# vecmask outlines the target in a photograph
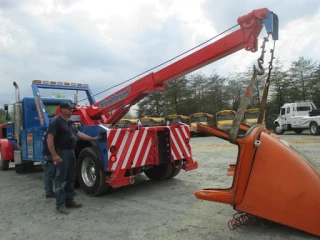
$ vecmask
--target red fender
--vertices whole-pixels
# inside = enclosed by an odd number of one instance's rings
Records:
[[[13,160],[14,158],[14,146],[12,142],[7,139],[0,139],[0,145],[2,156],[2,160]]]

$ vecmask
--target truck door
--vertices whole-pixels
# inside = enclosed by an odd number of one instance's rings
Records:
[[[281,125],[283,125],[287,124],[286,117],[286,108],[281,108],[280,110],[280,114],[279,118],[281,119]]]
[[[286,111],[284,116],[285,116],[284,122],[286,123],[284,124],[291,124],[291,117],[292,113],[291,112],[291,107],[289,106],[290,107],[286,107]]]

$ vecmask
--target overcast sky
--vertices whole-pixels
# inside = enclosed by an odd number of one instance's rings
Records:
[[[211,0],[163,0],[159,1],[145,0],[22,0],[0,0],[0,108],[6,102],[14,103],[14,93],[13,80],[19,84],[22,96],[31,96],[31,81],[35,79],[89,83],[94,94],[115,85],[180,54],[237,24],[237,18],[250,12],[255,9],[266,7],[278,15],[280,22],[280,39],[277,43],[275,55],[285,62],[285,68],[292,61],[302,56],[315,60],[319,60],[320,46],[320,0],[270,0],[266,1],[248,0],[219,1]],[[200,72],[208,75],[215,70],[219,74],[227,77],[229,73],[241,71],[250,67],[260,54],[248,52],[242,50],[234,54],[202,68]],[[110,94],[115,90],[111,90],[96,97],[98,100]],[[259,36],[264,37],[266,33],[264,28]]]

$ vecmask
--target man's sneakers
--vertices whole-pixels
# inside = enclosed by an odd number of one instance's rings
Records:
[[[69,213],[66,208],[81,208],[82,206],[82,204],[74,201],[67,201],[65,205],[57,206],[56,208],[56,212],[62,214],[69,214]]]
[[[56,198],[56,196],[54,192],[48,195],[46,195],[46,198]]]
[[[68,203],[67,201],[65,205],[66,207],[67,208],[81,208],[82,206],[82,204],[74,201],[68,201]]]
[[[70,213],[66,210],[65,206],[61,205],[62,206],[57,206],[56,209],[57,213],[64,214],[68,214]]]

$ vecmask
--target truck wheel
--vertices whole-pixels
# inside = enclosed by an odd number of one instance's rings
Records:
[[[173,178],[179,174],[182,168],[180,166],[179,168],[173,167],[173,170],[170,176],[169,177],[169,178]],[[182,166],[182,161],[180,160],[176,162],[179,162],[179,164],[177,165]]]
[[[9,168],[9,162],[11,161],[3,160],[2,157],[2,151],[0,147],[0,169],[1,171],[8,170]]]
[[[171,175],[173,175],[173,172],[175,168],[170,163],[168,164],[161,164],[153,167],[144,171],[145,175],[151,180],[158,180],[158,181],[170,178]]]
[[[169,177],[169,178],[173,178],[179,174],[181,170],[181,168],[174,168],[172,173]]]
[[[27,161],[23,164],[25,164],[25,170],[27,173],[31,173],[34,172],[35,166],[34,167],[34,162],[32,161]]]
[[[301,134],[303,131],[303,129],[294,129],[293,131],[297,134]]]
[[[316,122],[312,122],[310,125],[310,133],[313,135],[318,135],[319,133],[319,128],[317,123]]]
[[[24,163],[20,164],[15,164],[15,169],[16,173],[24,173],[26,170],[26,164],[22,164]]]
[[[281,129],[279,124],[277,123],[275,123],[274,127],[274,131],[277,135],[281,135],[286,131],[282,129]]]
[[[107,192],[110,187],[108,183],[106,183],[106,177],[105,173],[101,169],[101,164],[99,159],[96,153],[92,147],[88,147],[83,149],[80,153],[77,164],[77,174],[80,186],[84,191],[87,194],[91,196],[96,196],[101,195]]]

